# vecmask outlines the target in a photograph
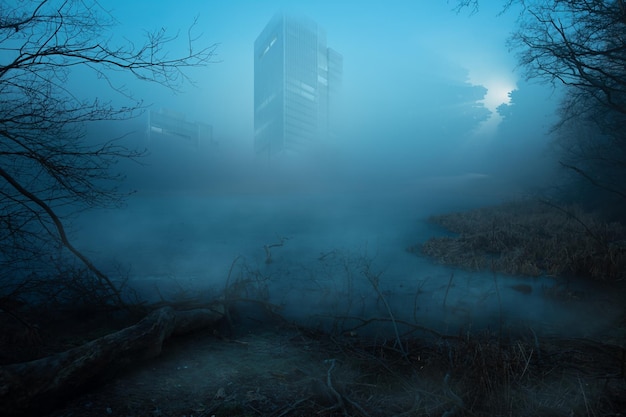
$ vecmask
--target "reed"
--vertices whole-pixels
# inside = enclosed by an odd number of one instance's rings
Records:
[[[558,206],[549,202],[535,201],[521,201],[473,210],[433,216],[429,220],[454,233],[454,236],[434,236],[422,244],[408,248],[412,252],[427,255],[441,263],[460,267],[471,270],[485,270],[493,268],[496,272],[515,275],[538,276],[542,275],[559,276],[580,276],[598,280],[626,280],[626,229],[622,224],[605,221],[598,215],[584,211],[577,206]]]

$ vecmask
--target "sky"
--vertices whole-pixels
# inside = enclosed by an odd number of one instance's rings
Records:
[[[416,112],[410,104],[425,102],[419,98],[438,95],[430,87],[433,78],[444,78],[486,87],[488,91],[484,101],[485,106],[494,113],[497,106],[508,101],[508,93],[516,88],[520,76],[515,72],[516,58],[508,51],[505,42],[514,22],[514,12],[497,17],[499,7],[484,7],[476,14],[452,12],[453,4],[446,1],[418,2],[404,1],[394,2],[393,8],[383,1],[352,2],[320,1],[239,1],[219,2],[185,1],[173,8],[169,2],[128,1],[106,1],[106,6],[120,23],[116,33],[137,40],[143,32],[164,28],[173,33],[179,32],[183,35],[195,17],[199,17],[195,32],[202,35],[201,41],[207,44],[218,43],[214,64],[189,72],[196,84],[177,96],[145,85],[138,85],[132,89],[157,106],[169,106],[188,112],[192,118],[204,120],[213,124],[216,134],[248,146],[252,137],[253,63],[252,47],[255,39],[272,16],[280,10],[312,18],[326,30],[328,45],[344,56],[343,96],[348,123],[358,124],[383,108],[392,109],[394,113]]]
[[[528,83],[517,64],[515,51],[509,51],[507,40],[515,28],[517,12],[513,6],[503,14],[500,2],[480,1],[480,11],[463,10],[455,12],[455,1],[395,1],[392,6],[383,1],[345,1],[277,0],[269,1],[235,0],[227,2],[185,1],[173,7],[171,2],[139,0],[135,1],[110,0],[98,3],[109,12],[115,24],[103,27],[102,35],[111,47],[143,44],[147,34],[162,31],[176,39],[162,47],[169,58],[186,54],[188,32],[195,40],[195,49],[216,45],[215,54],[206,66],[184,69],[190,80],[175,91],[119,73],[109,73],[106,81],[85,67],[74,67],[68,81],[69,92],[87,99],[112,100],[114,104],[128,105],[123,96],[114,93],[108,81],[154,109],[166,108],[186,114],[188,119],[210,124],[224,155],[253,158],[253,43],[274,14],[282,11],[313,19],[326,32],[327,44],[343,56],[339,138],[333,143],[338,165],[353,168],[365,166],[414,179],[425,176],[476,174],[499,176],[509,174],[497,171],[503,161],[512,158],[512,165],[542,164],[542,169],[532,172],[543,172],[549,141],[546,134],[553,120],[558,96],[551,87]],[[511,102],[511,97],[524,98],[519,103]],[[517,180],[523,182],[525,173],[519,172]],[[111,124],[106,128],[114,131],[120,127]],[[523,126],[522,132],[509,126]],[[501,113],[497,108],[507,106]]]
[[[328,46],[343,54],[341,137],[336,144],[337,152],[343,159],[338,165],[357,167],[369,167],[376,171],[411,178],[472,173],[501,176],[496,169],[502,158],[492,156],[512,139],[502,136],[503,119],[496,107],[510,102],[510,93],[516,89],[528,89],[537,97],[530,109],[529,123],[513,121],[524,126],[523,146],[513,143],[517,151],[513,163],[528,166],[523,159],[530,158],[537,164],[545,159],[546,133],[555,102],[549,88],[537,88],[525,82],[516,64],[515,53],[508,50],[506,42],[517,17],[514,9],[502,14],[498,2],[482,2],[478,13],[453,11],[455,3],[446,0],[425,2],[399,1],[390,6],[385,1],[249,1],[209,2],[194,0],[182,2],[173,8],[169,2],[109,0],[104,5],[117,20],[113,40],[138,42],[148,32],[164,29],[171,35],[178,34],[179,40],[170,45],[172,55],[186,48],[186,32],[197,17],[192,33],[199,37],[198,45],[218,44],[212,63],[205,67],[188,69],[187,73],[194,82],[176,92],[130,79],[123,86],[154,109],[167,108],[186,113],[189,119],[210,124],[223,152],[252,158],[253,151],[253,43],[273,14],[282,11],[311,18],[326,31]],[[515,119],[523,119],[526,110],[517,105],[512,113]],[[74,78],[79,88],[91,82],[80,77]],[[526,172],[518,172],[515,181],[525,182]],[[111,96],[107,86],[102,84],[102,96]],[[547,122],[536,123],[538,111]],[[533,177],[544,168],[527,173]],[[88,94],[98,91],[90,87]]]

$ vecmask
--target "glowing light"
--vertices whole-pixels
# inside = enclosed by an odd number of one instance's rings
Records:
[[[502,104],[510,104],[510,93],[516,88],[514,84],[509,82],[502,81],[496,80],[489,80],[489,82],[485,83],[488,91],[483,101],[485,105],[489,110],[493,111],[497,110],[495,109]]]
[[[485,86],[488,90],[482,102],[486,108],[492,112],[490,117],[482,123],[480,127],[475,133],[475,137],[480,137],[484,138],[492,136],[498,126],[502,120],[502,116],[497,112],[497,108],[503,104],[509,104],[511,100],[510,93],[517,88],[515,82],[499,74],[479,73],[482,77],[473,79],[472,82],[476,84]]]

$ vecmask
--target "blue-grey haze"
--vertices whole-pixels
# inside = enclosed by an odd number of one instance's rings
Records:
[[[505,324],[528,325],[553,333],[581,319],[570,311],[580,306],[557,306],[540,298],[541,290],[529,295],[510,290],[519,278],[467,272],[440,266],[405,250],[441,231],[425,222],[429,215],[497,203],[552,184],[555,174],[548,136],[558,95],[551,87],[524,82],[516,66],[515,56],[506,47],[506,38],[515,26],[515,9],[498,17],[499,6],[485,5],[479,14],[454,13],[447,1],[237,1],[210,2],[195,0],[181,2],[109,0],[105,5],[118,20],[114,39],[139,41],[144,32],[164,28],[181,37],[170,46],[184,51],[188,26],[198,17],[193,33],[201,35],[199,43],[220,43],[213,64],[187,70],[194,82],[176,93],[114,73],[112,79],[155,108],[168,108],[185,114],[189,119],[212,125],[214,144],[194,150],[184,148],[152,149],[146,139],[146,118],[90,127],[91,138],[103,139],[133,132],[124,139],[129,146],[147,146],[150,152],[141,165],[125,162],[118,167],[129,176],[123,186],[136,190],[125,209],[91,211],[78,218],[72,230],[76,243],[103,269],[115,273],[114,261],[128,269],[132,281],[153,298],[157,285],[162,291],[222,289],[232,262],[238,257],[269,279],[272,301],[284,305],[285,314],[313,325],[323,325],[322,315],[386,316],[363,270],[366,260],[371,260],[371,272],[380,273],[380,289],[389,296],[395,316],[456,333],[459,326],[496,326],[504,316]],[[270,18],[280,9],[310,17],[326,30],[328,44],[344,56],[340,136],[330,146],[314,154],[268,161],[255,158],[253,148],[253,43]],[[124,99],[86,71],[74,71],[70,86],[84,95],[124,103]],[[281,243],[271,248],[272,262],[268,264],[265,246]],[[595,325],[576,327],[581,334],[592,330]],[[550,281],[530,281],[538,290]]]

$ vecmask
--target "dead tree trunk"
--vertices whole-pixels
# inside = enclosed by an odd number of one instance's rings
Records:
[[[0,367],[0,416],[10,416],[35,415],[48,411],[84,390],[85,387],[111,376],[113,370],[138,360],[153,358],[161,353],[163,341],[172,335],[185,333],[198,329],[215,325],[224,315],[223,307],[218,306],[213,309],[197,309],[186,311],[176,311],[169,307],[164,307],[154,311],[136,324],[117,332],[89,342],[81,346],[58,354],[28,362],[8,365]]]

